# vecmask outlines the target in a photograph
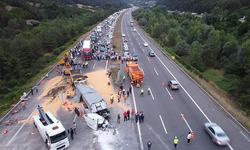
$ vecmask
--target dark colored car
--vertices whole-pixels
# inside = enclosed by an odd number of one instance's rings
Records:
[[[171,90],[174,89],[178,90],[180,87],[179,83],[178,82],[174,80],[170,80],[168,83],[168,85]]]

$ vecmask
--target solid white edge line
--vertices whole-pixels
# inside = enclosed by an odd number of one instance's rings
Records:
[[[94,69],[96,64],[94,62],[93,69]]]
[[[77,114],[75,114],[75,116],[73,120],[73,122],[75,122]],[[83,113],[83,115],[84,115],[84,114]]]
[[[106,60],[105,72],[107,72],[107,70],[108,60]]]
[[[27,119],[28,120],[24,123],[23,124],[18,130],[15,134],[10,140],[7,144],[6,146],[10,146],[9,145],[16,136],[27,122],[36,110],[37,108],[34,109],[34,110]]]
[[[144,150],[143,145],[141,134],[141,132],[139,122],[137,122],[137,125],[139,137],[140,142],[141,150]],[[134,102],[135,112],[137,112],[137,108],[134,94],[133,87],[134,86],[131,86],[132,90],[133,102]]]
[[[232,150],[234,150],[228,142],[227,146]]]
[[[162,125],[166,134],[167,134],[167,131],[162,118],[161,115],[159,115]]]

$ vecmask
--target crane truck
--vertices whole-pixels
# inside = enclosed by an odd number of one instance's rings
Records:
[[[48,111],[45,113],[42,108],[38,104],[38,107],[39,115],[37,115],[33,116],[33,121],[35,126],[38,130],[41,136],[45,143],[47,148],[50,150],[62,150],[67,148],[68,146],[69,148],[69,141],[66,133],[66,129],[64,127],[61,122],[54,117],[51,112]]]
[[[140,87],[143,82],[144,77],[144,73],[143,72],[137,63],[130,62],[127,64],[127,68],[126,66],[125,70],[128,74],[129,78],[130,76],[131,84],[137,86],[135,87]]]

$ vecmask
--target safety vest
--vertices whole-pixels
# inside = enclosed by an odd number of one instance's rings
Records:
[[[124,99],[128,98],[127,97],[127,95],[124,95]]]
[[[20,103],[22,104],[20,105],[25,106],[25,103],[23,102]]]
[[[118,99],[120,99],[120,95],[118,95]]]
[[[148,86],[148,91],[150,91],[150,88]]]
[[[88,60],[86,63],[85,61],[85,66],[88,65]]]
[[[123,92],[125,92],[125,89],[123,89]]]
[[[145,90],[141,89],[141,93],[145,92],[143,91]]]
[[[174,143],[177,144],[178,144],[179,139],[178,141],[178,139],[174,139]]]
[[[124,74],[123,79],[125,79],[125,75]]]
[[[120,90],[118,94],[121,95],[121,91]]]
[[[113,95],[111,95],[111,99],[113,99]]]
[[[46,74],[46,77],[48,77],[48,74]]]

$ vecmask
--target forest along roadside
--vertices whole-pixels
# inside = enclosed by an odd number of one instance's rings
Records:
[[[95,135],[98,136],[98,141],[100,145],[100,150],[107,150],[105,149],[114,150],[121,149],[125,150],[138,149],[139,144],[137,139],[137,135],[136,135],[134,126],[135,120],[131,120],[125,121],[123,119],[123,112],[127,111],[129,109],[131,113],[132,109],[130,103],[130,95],[125,102],[122,96],[120,104],[118,101],[117,97],[118,89],[114,89],[112,85],[110,84],[109,86],[108,82],[111,82],[107,75],[106,74],[105,70],[98,70],[90,73],[85,74],[88,76],[88,84],[92,87],[107,101],[108,107],[110,110],[110,117],[109,121],[112,128],[108,128],[108,131],[103,131],[99,130],[94,132]],[[114,101],[111,105],[110,98],[111,94],[114,94]],[[120,123],[117,122],[117,117],[118,113],[120,114],[121,118]]]

